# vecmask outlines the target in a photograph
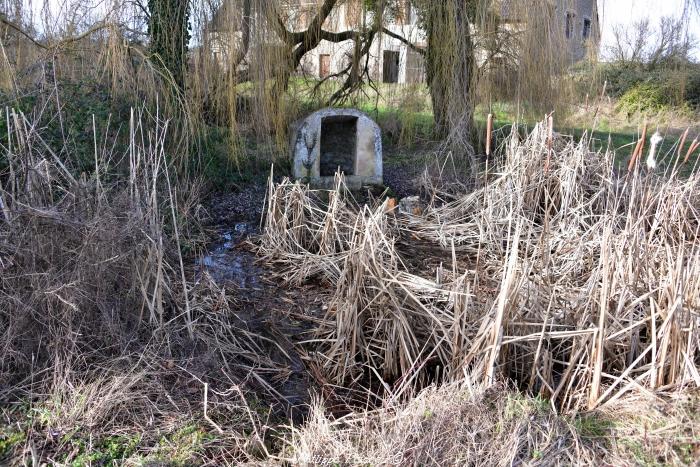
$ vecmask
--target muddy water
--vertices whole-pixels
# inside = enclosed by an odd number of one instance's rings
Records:
[[[292,342],[293,338],[308,330],[300,328],[285,317],[284,311],[288,304],[280,300],[281,290],[279,284],[265,280],[266,269],[256,262],[257,258],[246,242],[258,233],[257,227],[250,223],[237,223],[231,228],[220,229],[219,238],[211,246],[208,252],[197,262],[195,274],[199,275],[205,270],[219,286],[235,287],[240,304],[236,311],[238,318],[243,320],[250,331],[263,337],[268,343],[265,347],[273,361],[288,369],[288,377],[283,381],[267,381],[277,392],[281,408],[297,422],[302,421],[309,409],[311,381],[306,366]]]
[[[256,233],[255,229],[250,223],[236,223],[233,229],[220,231],[218,240],[211,246],[209,252],[198,262],[198,272],[207,271],[214,281],[221,285],[233,284],[242,289],[260,289],[261,285],[260,277],[263,271],[255,262],[255,257],[253,253],[242,247],[242,243],[252,234]]]

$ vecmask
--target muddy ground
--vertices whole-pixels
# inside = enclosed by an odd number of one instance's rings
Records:
[[[206,272],[221,287],[235,290],[236,312],[239,318],[247,323],[248,330],[271,342],[268,349],[273,360],[285,370],[286,378],[269,382],[276,392],[277,406],[275,410],[281,415],[283,411],[296,422],[304,418],[313,393],[322,394],[332,407],[335,396],[347,401],[348,394],[338,395],[326,384],[320,371],[301,343],[313,338],[315,330],[325,314],[326,307],[333,290],[321,283],[307,283],[300,287],[289,286],[274,278],[270,269],[255,256],[255,240],[260,231],[267,186],[263,177],[237,191],[226,193],[213,193],[208,199],[205,207],[209,215],[206,228],[210,235],[211,241],[204,255],[194,259],[195,274],[200,275]],[[418,194],[420,178],[425,166],[425,148],[410,150],[391,148],[385,152],[384,179],[388,195],[400,198]],[[341,413],[347,408],[339,401],[334,411]],[[361,199],[365,194],[357,192],[356,197]]]
[[[255,181],[243,186],[238,191],[213,193],[209,198],[206,206],[210,216],[210,225],[224,230],[242,222],[259,225],[262,214],[267,187],[265,177],[260,177]],[[408,148],[402,148],[393,146],[385,147],[383,171],[384,186],[390,190],[389,195],[401,198],[415,195],[419,193],[419,182],[431,154],[435,149],[433,144],[428,143]],[[283,175],[276,175],[276,180],[281,179]]]

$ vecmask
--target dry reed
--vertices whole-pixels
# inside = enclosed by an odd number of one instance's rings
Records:
[[[0,185],[0,408],[9,409],[26,435],[26,443],[12,447],[10,461],[42,463],[52,458],[70,464],[83,449],[74,449],[84,435],[100,440],[123,432],[139,438],[133,449],[144,457],[158,450],[161,438],[189,423],[201,424],[214,433],[225,427],[228,433],[208,443],[206,456],[246,459],[263,445],[263,427],[254,426],[261,434],[256,437],[241,433],[259,420],[251,420],[246,395],[251,388],[267,405],[285,409],[287,403],[272,387],[289,373],[282,361],[271,358],[277,344],[250,331],[230,290],[221,288],[205,274],[195,281],[181,254],[182,224],[197,222],[189,209],[198,205],[196,183],[182,189],[180,180],[171,179],[174,163],[165,150],[169,122],[142,110],[133,111],[128,129],[129,143],[125,154],[114,153],[112,143],[93,129],[95,172],[75,177],[75,161],[47,143],[37,122],[18,111],[5,109],[8,140],[0,142],[1,159],[7,162]]]
[[[638,167],[629,175],[619,176],[611,153],[593,153],[586,138],[578,142],[559,137],[550,145],[548,127],[544,121],[524,141],[505,144],[486,185],[449,202],[440,202],[439,187],[433,188],[434,198],[420,215],[387,214],[381,202],[359,208],[345,194],[341,178],[325,200],[303,185],[286,181],[270,187],[261,253],[280,267],[282,278],[297,282],[319,277],[336,290],[316,343],[321,348],[320,362],[334,382],[348,384],[376,370],[382,378],[403,387],[433,378],[460,378],[465,370],[490,382],[502,376],[514,379],[521,387],[551,398],[566,411],[590,408],[615,399],[633,389],[672,390],[699,385],[698,311],[700,292],[699,190],[697,173],[680,179],[674,167],[666,175],[642,172]],[[440,248],[454,259],[429,278],[407,267],[402,258],[416,254],[415,246],[426,242]],[[550,156],[549,170],[542,169]]]

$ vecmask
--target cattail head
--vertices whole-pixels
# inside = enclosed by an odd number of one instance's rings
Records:
[[[650,147],[648,156],[646,162],[647,168],[650,170],[654,170],[657,164],[656,161],[656,153],[659,145],[663,140],[663,138],[657,130],[652,136],[650,140]]]

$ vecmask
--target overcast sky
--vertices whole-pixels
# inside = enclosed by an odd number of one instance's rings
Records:
[[[652,24],[657,24],[660,17],[665,16],[679,17],[684,11],[685,0],[598,0],[600,17],[602,24],[602,54],[610,42],[613,28],[617,24],[628,25],[645,18],[651,18]],[[689,31],[696,39],[700,39],[700,14],[694,11],[689,22]],[[695,58],[700,59],[700,50],[695,50]]]

